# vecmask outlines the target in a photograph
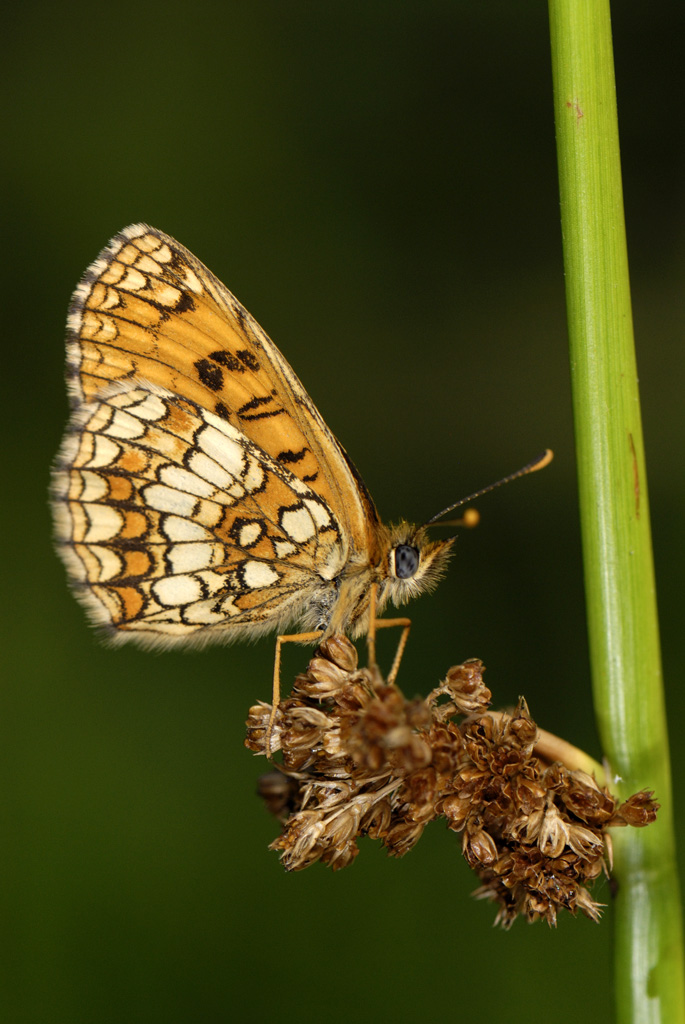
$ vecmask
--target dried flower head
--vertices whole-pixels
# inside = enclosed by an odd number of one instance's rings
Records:
[[[537,729],[523,698],[511,714],[490,712],[491,693],[483,683],[483,665],[475,659],[450,669],[444,681],[423,700],[407,700],[395,685],[387,685],[376,668],[358,668],[355,647],[343,636],[323,641],[304,674],[297,677],[291,695],[277,707],[270,737],[270,751],[282,750],[282,766],[262,778],[260,792],[270,811],[284,823],[280,836],[272,843],[287,870],[300,870],[320,860],[336,870],[349,865],[359,853],[357,839],[364,834],[381,841],[392,856],[404,856],[419,839],[427,823],[441,816],[451,830],[461,833],[463,855],[482,883],[474,895],[498,903],[497,922],[508,928],[518,915],[555,924],[558,911],[565,908],[597,920],[601,910],[585,887],[610,865],[609,827],[650,824],[659,809],[650,792],[638,793],[622,804],[589,775],[543,759],[536,753]],[[272,707],[261,703],[250,709],[246,747],[264,755]]]

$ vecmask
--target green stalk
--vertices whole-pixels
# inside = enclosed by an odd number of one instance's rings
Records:
[[[676,870],[668,744],[663,693],[645,465],[633,335],[623,207],[609,4],[607,0],[549,0],[560,191],[585,578],[594,699],[604,754],[623,798],[643,788],[653,789],[661,807],[655,826],[613,832],[616,882],[616,1000],[618,1021],[681,1024],[685,1019],[685,994],[679,886]]]

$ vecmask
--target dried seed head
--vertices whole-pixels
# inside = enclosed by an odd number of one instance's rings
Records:
[[[485,711],[491,700],[491,692],[483,683],[482,675],[484,671],[484,667],[478,659],[471,659],[461,665],[454,666],[448,670],[444,683],[432,693],[438,695],[442,693],[451,697],[453,706],[452,713],[456,710],[460,714],[471,714]],[[449,705],[445,705],[445,713],[448,714]]]
[[[263,755],[266,751],[266,740],[272,708],[262,701],[250,708],[247,723],[247,735],[244,746],[256,753]],[[273,752],[280,748],[280,727],[278,710],[272,727],[270,747]]]
[[[655,803],[653,791],[643,790],[633,795],[619,806],[613,818],[610,822],[611,825],[629,825],[635,827],[643,827],[652,823],[656,817],[656,813],[660,805]]]
[[[601,909],[585,887],[611,865],[610,826],[645,825],[654,820],[658,806],[645,790],[621,804],[587,774],[539,758],[534,750],[538,731],[522,698],[512,714],[488,712],[491,695],[483,683],[483,665],[474,659],[450,669],[443,683],[422,700],[407,701],[398,687],[385,685],[377,670],[358,669],[355,649],[346,638],[335,636],[322,643],[304,674],[298,676],[292,695],[278,706],[271,728],[270,750],[282,750],[281,772],[265,776],[259,789],[270,811],[283,821],[283,832],[273,844],[287,870],[300,870],[319,860],[338,871],[358,856],[358,838],[364,834],[382,842],[391,856],[401,857],[415,845],[429,821],[442,816],[451,831],[461,832],[463,854],[482,882],[475,895],[498,903],[497,922],[508,929],[517,916],[554,925],[561,908],[598,920]],[[247,747],[264,754],[272,708],[260,703],[249,710]]]

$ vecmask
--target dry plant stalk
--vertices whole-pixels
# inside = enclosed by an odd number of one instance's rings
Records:
[[[640,792],[622,803],[586,773],[544,761],[535,751],[537,728],[522,697],[513,713],[489,713],[491,694],[483,682],[483,663],[473,659],[450,669],[443,683],[423,699],[407,700],[396,685],[386,685],[377,668],[358,668],[356,648],[343,636],[335,636],[323,642],[303,674],[297,677],[291,696],[279,703],[270,740],[271,751],[282,750],[282,766],[261,779],[260,792],[270,811],[284,823],[281,834],[271,845],[287,870],[301,870],[319,860],[337,870],[350,864],[359,853],[358,838],[364,834],[382,841],[391,856],[401,857],[415,845],[428,822],[442,816],[450,829],[462,833],[462,853],[482,883],[474,895],[500,904],[495,922],[509,928],[517,916],[554,925],[560,908],[598,920],[601,906],[592,899],[586,886],[611,865],[610,826],[645,826],[654,820],[658,807],[649,791]],[[246,747],[262,755],[272,706],[261,703],[250,709]]]

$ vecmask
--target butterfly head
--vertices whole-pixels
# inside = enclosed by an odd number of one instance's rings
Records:
[[[427,529],[402,523],[391,530],[384,579],[381,587],[383,602],[389,600],[396,605],[402,604],[421,593],[432,590],[445,573],[455,537],[439,541],[428,540]]]
[[[428,529],[433,526],[473,526],[479,520],[476,511],[471,509],[471,515],[466,514],[458,520],[446,521],[444,517],[449,513],[501,485],[538,470],[549,464],[554,454],[548,448],[544,453],[517,471],[447,507],[419,527],[402,523],[390,530],[384,548],[387,553],[381,566],[377,606],[380,611],[388,601],[400,605],[422,592],[432,590],[445,573],[455,537],[437,541],[428,540]]]

